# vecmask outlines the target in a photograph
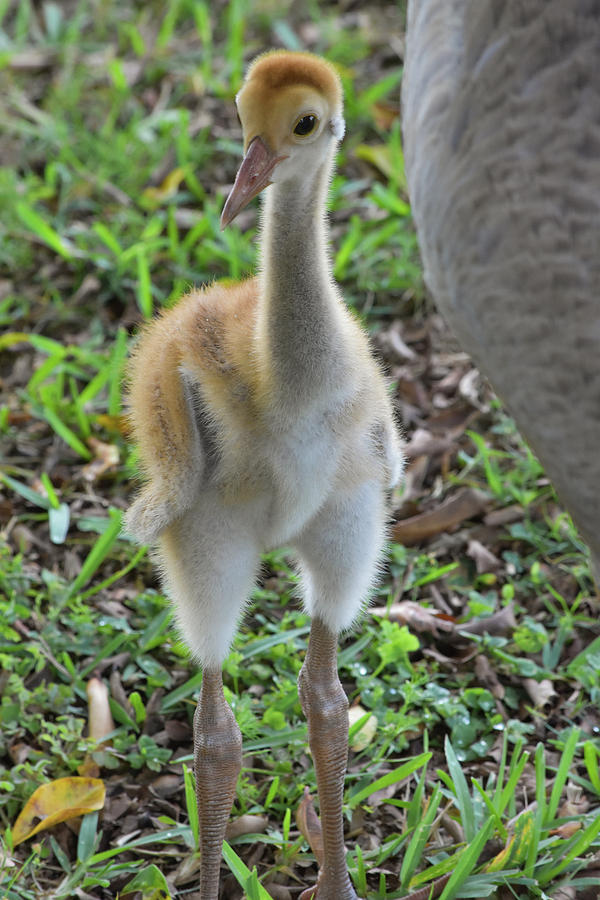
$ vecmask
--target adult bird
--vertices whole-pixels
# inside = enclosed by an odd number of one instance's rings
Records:
[[[348,311],[333,280],[329,260],[325,202],[335,151],[344,133],[342,89],[334,67],[312,54],[273,51],[254,60],[236,100],[244,137],[244,158],[221,216],[226,227],[254,196],[266,189],[261,219],[260,275],[241,283],[194,290],[143,330],[130,366],[131,420],[147,482],[127,515],[127,529],[141,541],[156,545],[165,586],[173,601],[181,630],[204,673],[194,724],[195,760],[201,843],[201,898],[217,898],[222,842],[241,764],[241,735],[223,692],[221,668],[256,576],[261,552],[285,543],[297,554],[305,607],[313,618],[307,653],[299,678],[299,694],[308,722],[309,740],[315,766],[323,831],[324,861],[316,888],[309,892],[320,900],[356,900],[346,867],[343,838],[342,797],[347,755],[347,701],[336,672],[337,635],[359,616],[375,578],[386,534],[386,491],[397,482],[401,468],[400,444],[385,380],[355,317]]]
[[[600,156],[600,0],[444,0],[410,0],[408,12],[407,47],[403,86],[403,126],[408,184],[427,281],[434,298],[463,345],[502,398],[554,484],[591,551],[597,582],[600,587]]]

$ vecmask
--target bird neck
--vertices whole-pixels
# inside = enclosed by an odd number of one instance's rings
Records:
[[[326,392],[332,388],[342,348],[343,306],[333,279],[327,246],[329,236],[325,212],[325,206],[333,159],[333,152],[320,168],[310,173],[302,172],[297,179],[271,185],[266,192],[262,211],[261,282],[258,328],[260,352],[272,390],[315,399],[315,392]]]

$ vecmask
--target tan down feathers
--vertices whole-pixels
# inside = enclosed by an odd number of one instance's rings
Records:
[[[132,429],[138,443],[142,468],[158,490],[171,490],[173,485],[182,482],[193,468],[198,452],[190,426],[190,399],[183,395],[182,372],[200,387],[207,408],[219,411],[220,425],[229,434],[245,428],[257,413],[256,405],[260,393],[258,372],[252,351],[258,293],[257,280],[251,279],[234,285],[216,284],[205,290],[192,292],[144,327],[129,365],[131,421]]]
[[[258,83],[267,98],[268,94],[292,86],[304,85],[312,88],[323,95],[333,108],[342,106],[343,99],[341,82],[333,65],[311,53],[274,50],[257,57],[249,67],[243,88],[251,83]]]
[[[320,119],[325,120],[342,115],[343,97],[341,82],[333,66],[327,62],[309,53],[291,53],[283,51],[271,51],[257,58],[250,67],[236,100],[244,132],[244,148],[245,152],[255,136],[260,135],[272,151],[280,151],[289,139],[297,118],[308,113],[316,114]]]

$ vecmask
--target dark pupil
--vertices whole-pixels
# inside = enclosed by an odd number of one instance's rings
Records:
[[[313,115],[308,115],[301,118],[294,129],[294,133],[301,136],[305,135],[311,132],[315,125],[316,121],[316,117]]]

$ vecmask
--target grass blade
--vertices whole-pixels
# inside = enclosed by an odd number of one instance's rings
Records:
[[[43,416],[59,437],[79,455],[86,460],[91,460],[92,454],[77,436],[59,417],[50,407],[44,404],[43,411]]]
[[[138,246],[136,254],[137,262],[138,285],[137,296],[139,308],[145,318],[150,319],[153,313],[153,303],[151,285],[150,270],[145,250],[142,246]]]
[[[223,856],[228,867],[242,888],[251,897],[253,892],[256,900],[271,900],[270,896],[258,880],[255,872],[251,872],[229,844],[225,841],[223,844]]]
[[[547,810],[547,816],[544,824],[548,824],[553,821],[556,815],[563,790],[569,776],[580,732],[578,728],[572,728],[564,747],[554,782]]]
[[[426,752],[408,761],[396,769],[377,779],[372,783],[350,795],[348,799],[348,804],[352,810],[361,802],[369,797],[372,793],[396,783],[408,777],[415,771],[428,763],[432,756],[432,752]]]
[[[183,767],[185,794],[187,813],[194,841],[194,846],[199,849],[199,826],[198,809],[196,797],[195,779],[192,770],[184,764]]]
[[[73,582],[68,592],[69,598],[75,594],[90,580],[110,551],[120,533],[122,525],[122,515],[120,511],[113,509],[108,511],[110,521],[106,530],[99,537],[88,554],[79,573]]]
[[[473,842],[468,845],[461,856],[451,877],[444,889],[439,900],[452,900],[456,895],[457,891],[475,867],[485,844],[491,835],[493,830],[493,824],[492,820],[488,820],[479,832]]]
[[[600,815],[596,815],[588,827],[582,832],[577,834],[570,843],[570,848],[562,857],[557,865],[545,868],[538,875],[538,880],[541,885],[549,884],[556,876],[562,872],[578,857],[585,852],[600,833]]]
[[[409,844],[406,850],[402,865],[400,874],[401,888],[406,890],[416,868],[421,861],[423,851],[430,834],[442,796],[441,787],[437,784],[428,803],[426,811],[421,820],[416,826]]]
[[[456,800],[456,804],[461,816],[461,821],[468,844],[475,839],[477,828],[472,799],[468,787],[467,782],[448,736],[446,736],[445,743],[445,751],[448,768],[453,783]]]
[[[598,761],[599,755],[593,743],[589,740],[584,743],[584,759],[589,779],[595,791],[600,795],[600,771]]]
[[[62,257],[68,260],[72,260],[74,256],[73,249],[33,208],[21,201],[16,203],[16,211],[19,217],[26,226],[41,240]]]
[[[43,496],[27,485],[25,485],[15,479],[0,471],[0,480],[6,484],[6,486],[10,488],[29,502],[34,505],[47,510],[52,506],[48,498]]]

